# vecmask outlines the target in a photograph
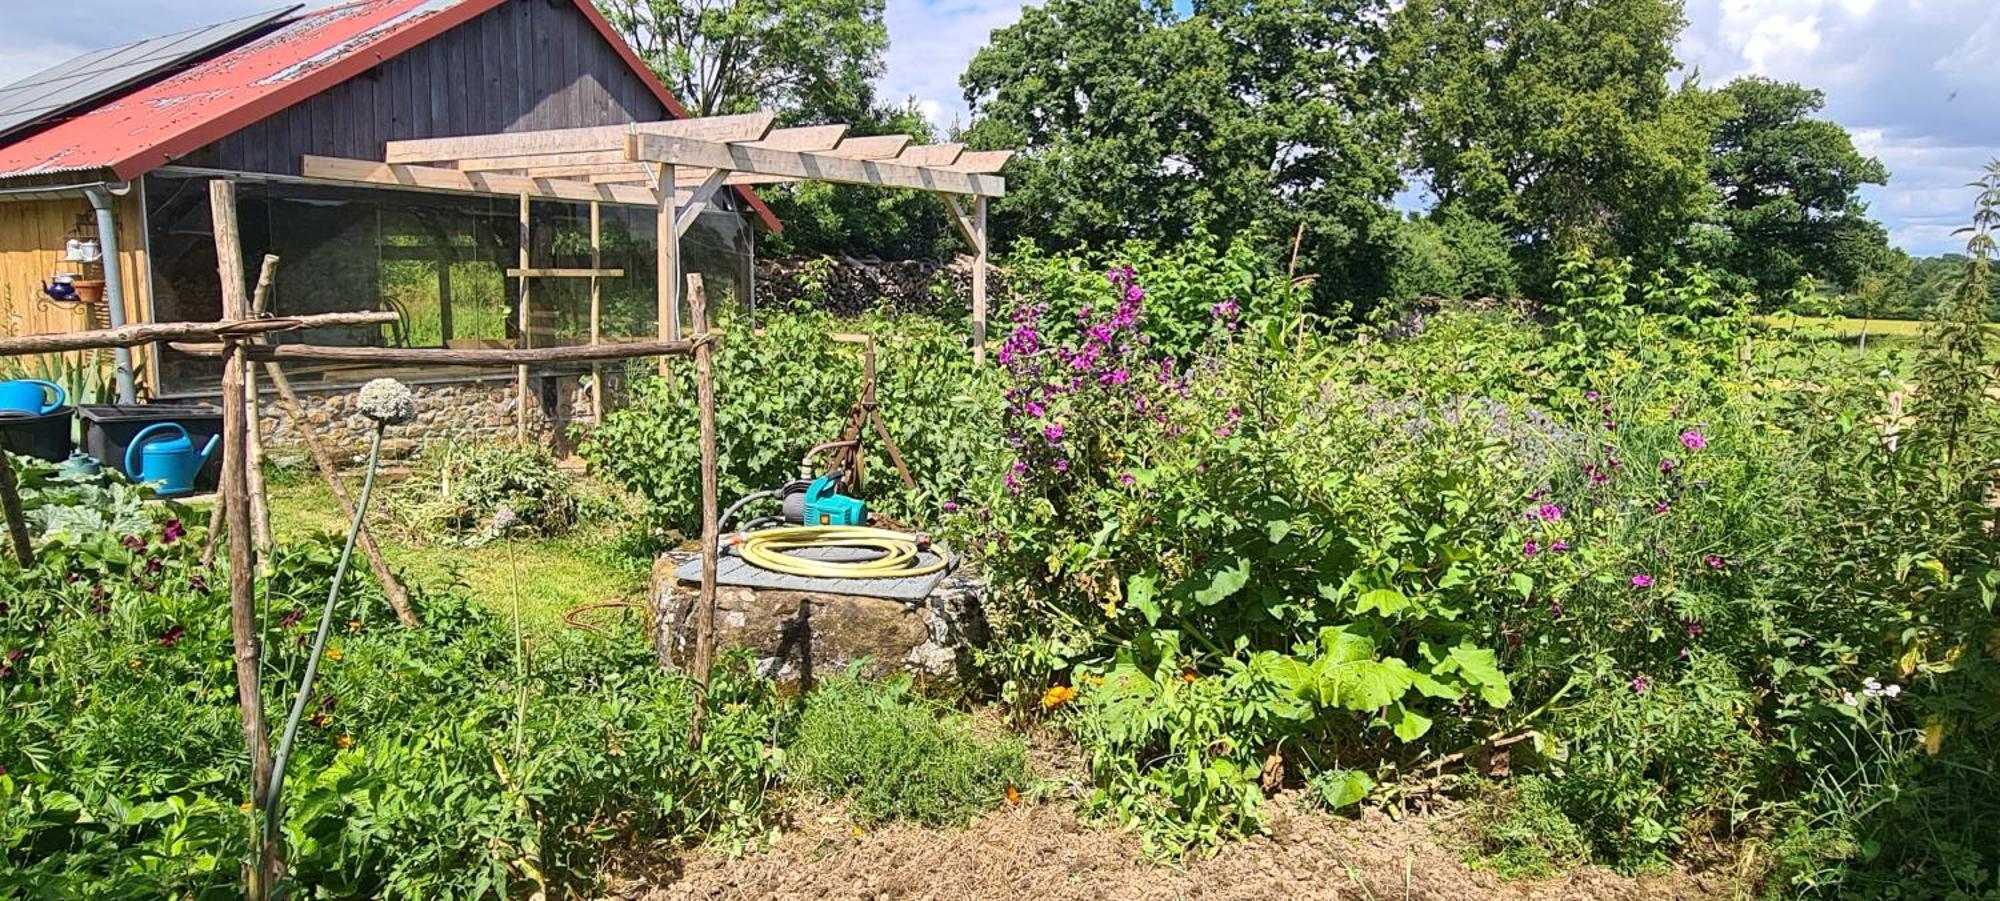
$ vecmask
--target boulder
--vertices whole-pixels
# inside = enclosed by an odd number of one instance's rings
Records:
[[[813,678],[845,672],[858,664],[860,674],[873,678],[904,672],[925,680],[950,680],[962,675],[969,646],[983,634],[980,603],[985,588],[962,565],[920,604],[863,596],[718,586],[716,632],[718,652],[749,648],[760,674],[785,682],[810,682]],[[660,557],[654,565],[650,595],[654,611],[655,645],[663,666],[684,667],[692,657],[698,585],[677,580],[673,571],[696,554],[676,551]]]

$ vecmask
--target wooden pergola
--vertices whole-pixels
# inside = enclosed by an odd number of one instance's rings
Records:
[[[507,272],[520,280],[521,349],[526,349],[532,278],[575,277],[592,279],[591,345],[600,341],[597,280],[623,273],[600,268],[597,228],[593,227],[591,269],[534,269],[528,258],[528,203],[535,198],[590,203],[594,225],[602,203],[651,206],[657,210],[658,329],[661,342],[682,339],[682,238],[720,189],[809,180],[925,191],[939,195],[953,224],[975,253],[971,302],[973,360],[984,363],[986,334],[987,200],[1004,194],[1004,180],[996,174],[1013,151],[967,151],[962,144],[916,145],[907,135],[848,137],[846,124],[774,128],[775,115],[762,112],[621,125],[388,142],[383,161],[304,156],[302,171],[306,177],[382,186],[519,197],[523,247],[518,268]],[[527,369],[517,369],[518,388],[525,402]]]

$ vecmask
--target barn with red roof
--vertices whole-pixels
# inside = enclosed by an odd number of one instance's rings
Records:
[[[289,7],[86,55],[0,90],[0,334],[36,334],[136,322],[213,320],[221,313],[207,184],[218,177],[236,181],[246,258],[280,257],[268,312],[278,315],[375,308],[403,314],[394,328],[313,332],[313,343],[429,347],[492,347],[649,337],[657,332],[652,260],[657,238],[651,204],[495,197],[314,179],[301,170],[306,156],[381,160],[390,141],[655,122],[686,117],[687,113],[588,0],[359,0],[313,11]],[[780,225],[746,186],[710,204],[683,237],[684,267],[703,274],[713,302],[748,304],[756,231]],[[144,346],[118,362],[133,392],[156,399],[210,395],[219,389],[216,363]],[[347,386],[385,373],[328,364],[290,373],[303,388]],[[537,280],[531,316],[518,316],[524,271],[589,272],[589,278]],[[579,372],[538,372],[545,406],[561,406]],[[461,384],[508,374],[467,375],[462,371],[389,373],[410,381]]]

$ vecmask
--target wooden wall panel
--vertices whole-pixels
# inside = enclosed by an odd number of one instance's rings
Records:
[[[179,159],[186,165],[278,174],[299,175],[301,157],[308,154],[349,158],[382,159],[386,141],[408,139],[614,124],[668,118],[667,110],[577,10],[539,0],[512,0],[363,74]]]
[[[89,202],[80,195],[72,200],[0,202],[0,334],[17,335],[70,332],[109,324],[101,308],[93,322],[89,307],[48,301],[41,293],[42,282],[58,271],[78,271],[78,265],[62,261],[66,239],[79,228],[79,216],[89,223],[88,233],[95,234],[95,221]],[[141,218],[143,214],[136,191],[116,200],[115,212],[119,227],[120,263],[124,281],[127,322],[143,321],[148,310],[144,239]],[[109,351],[101,355],[108,365]]]

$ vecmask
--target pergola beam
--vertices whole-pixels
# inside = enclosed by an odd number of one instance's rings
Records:
[[[469,172],[432,166],[377,163],[362,160],[306,155],[302,159],[302,174],[308,178],[356,182],[392,187],[511,196],[526,195],[537,198],[583,202],[598,201],[631,205],[652,206],[659,200],[650,189],[642,186],[609,184],[601,185],[580,181],[532,177],[496,172]]]
[[[779,151],[742,145],[635,133],[627,137],[627,153],[630,160],[678,166],[729,170],[736,173],[921,190],[960,195],[997,196],[1004,194],[1004,180],[997,175],[958,172],[890,162],[848,159],[825,154]]]
[[[675,232],[676,239],[684,236],[699,215],[706,207],[718,189],[722,187],[727,172],[714,169],[694,191],[689,200],[681,205],[676,215]]]
[[[614,147],[617,141],[634,133],[714,141],[757,141],[767,137],[776,119],[773,113],[761,112],[737,115],[715,116],[632,124],[388,142],[385,157],[387,163],[421,163],[479,158],[513,157],[596,150]]]

